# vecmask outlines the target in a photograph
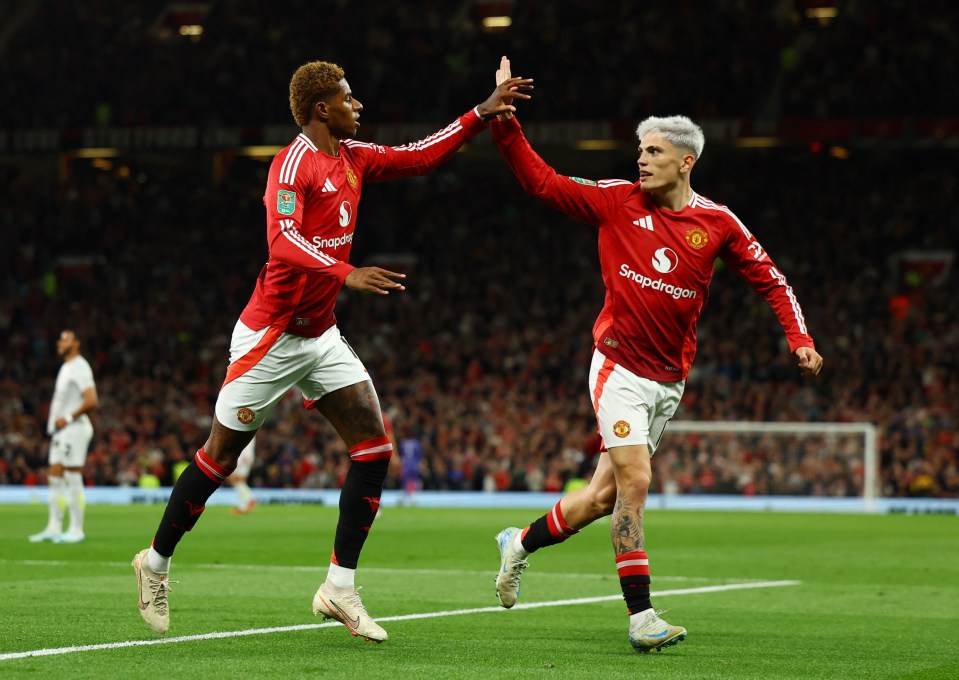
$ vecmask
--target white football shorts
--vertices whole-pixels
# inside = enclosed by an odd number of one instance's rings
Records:
[[[52,435],[49,453],[49,461],[51,465],[58,464],[68,468],[79,468],[85,465],[88,450],[93,434],[93,427],[88,418],[83,418],[74,421]]]
[[[317,338],[304,338],[269,327],[255,332],[238,321],[233,332],[227,376],[216,401],[215,416],[225,427],[241,431],[257,430],[291,387],[298,387],[306,400],[318,400],[328,393],[344,387],[369,380],[368,371],[334,325]]]
[[[671,382],[659,382],[640,377],[604,356],[599,350],[594,349],[589,376],[589,387],[604,449],[622,446],[645,444],[648,448],[650,456],[654,454],[668,423],[676,413],[685,387],[685,381]]]

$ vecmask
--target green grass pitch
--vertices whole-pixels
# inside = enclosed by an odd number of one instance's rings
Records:
[[[651,560],[655,607],[669,610],[665,618],[690,630],[688,640],[659,654],[637,655],[627,641],[627,619],[613,565],[607,522],[597,522],[567,543],[532,555],[523,583],[521,609],[499,610],[492,585],[499,558],[492,536],[505,525],[524,526],[538,514],[530,511],[385,508],[368,541],[357,579],[368,608],[391,636],[383,645],[369,644],[311,615],[311,599],[328,562],[337,511],[329,507],[267,505],[246,516],[232,516],[226,507],[209,507],[195,530],[182,541],[172,564],[171,631],[161,639],[145,627],[138,612],[131,557],[149,542],[162,511],[162,506],[88,507],[86,543],[71,545],[31,544],[25,538],[45,525],[46,506],[0,506],[0,678],[404,678],[882,678],[959,678],[959,521],[955,517],[648,511],[646,536]],[[171,638],[170,643],[133,646],[124,643]],[[761,588],[746,585],[778,581],[799,581]],[[548,606],[551,602],[581,598],[588,601]],[[23,657],[36,649],[56,652]],[[224,637],[189,638],[217,632]]]

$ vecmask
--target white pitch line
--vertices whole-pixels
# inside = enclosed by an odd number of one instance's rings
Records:
[[[266,565],[211,563],[185,563],[177,570],[198,570],[203,569],[249,571],[284,571],[326,574],[329,565],[310,566],[294,565]],[[492,569],[478,570],[395,568],[379,567],[362,567],[361,572],[368,573],[465,576],[487,576],[496,570],[495,565]],[[20,560],[0,559],[0,564],[15,564],[29,566],[59,567],[68,566],[72,569],[85,566],[129,569],[130,562],[99,561],[81,562],[61,560]],[[738,578],[723,578],[684,576],[656,575],[656,581],[703,582],[713,582],[719,580],[725,583],[751,583],[752,579]],[[579,573],[534,571],[533,577],[567,578],[578,579],[587,578],[608,579],[615,578],[609,573]]]
[[[0,661],[43,656],[63,655],[80,652],[125,648],[267,634],[300,631],[340,626],[338,622],[307,624],[210,633],[195,635],[66,647],[0,654]],[[801,584],[796,580],[781,580],[707,586],[694,588],[657,591],[651,594],[655,597],[710,593],[746,589],[782,587]],[[377,618],[378,622],[401,621],[507,611],[499,606],[442,611]],[[512,609],[517,610],[593,603],[618,600],[622,598],[621,594],[614,595],[517,604]]]

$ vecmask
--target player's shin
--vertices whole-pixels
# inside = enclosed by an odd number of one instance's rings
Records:
[[[174,487],[153,542],[153,547],[160,555],[168,557],[172,555],[177,544],[186,532],[191,531],[205,508],[205,503],[231,472],[217,463],[200,447],[193,461],[181,474]]]
[[[351,462],[341,493],[339,504],[340,513],[335,536],[334,553],[336,564],[346,569],[356,569],[359,556],[379,508],[383,484],[387,474],[392,448],[387,437],[381,437],[363,442],[350,448]]]

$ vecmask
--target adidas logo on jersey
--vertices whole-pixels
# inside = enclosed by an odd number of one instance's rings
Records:
[[[323,187],[322,192],[332,192],[337,191],[336,187],[332,183],[328,177],[325,182]]]
[[[637,226],[646,229],[650,231],[654,231],[651,216],[647,215],[636,220],[633,220],[632,223]]]

